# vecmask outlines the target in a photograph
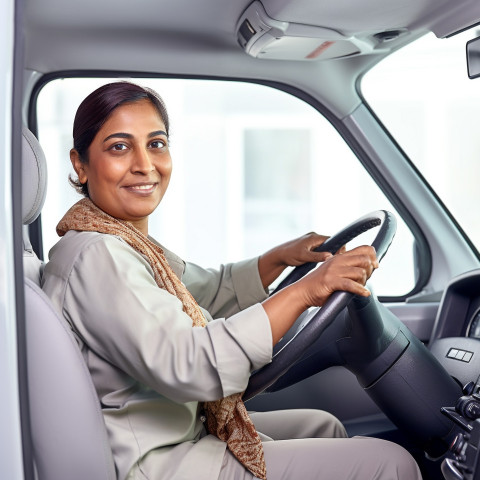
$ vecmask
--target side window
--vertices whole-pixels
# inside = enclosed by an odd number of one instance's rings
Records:
[[[268,87],[249,83],[195,80],[149,79],[134,79],[138,83],[152,87],[160,93],[168,107],[171,124],[171,151],[174,167],[171,183],[164,199],[150,221],[150,234],[185,259],[202,265],[215,267],[219,264],[258,255],[277,244],[313,230],[326,235],[332,234],[361,215],[377,209],[395,210],[333,127],[312,107],[295,97]],[[67,209],[80,198],[69,185],[67,179],[72,171],[68,153],[72,146],[71,131],[75,112],[82,98],[109,79],[64,79],[51,82],[40,91],[37,107],[39,138],[47,157],[49,173],[49,189],[42,216],[45,256],[56,241],[55,225]],[[378,295],[401,296],[411,291],[415,285],[413,250],[414,239],[409,229],[397,214],[398,226],[396,238],[381,267],[372,278],[371,284]],[[365,234],[356,244],[371,242],[371,235]]]

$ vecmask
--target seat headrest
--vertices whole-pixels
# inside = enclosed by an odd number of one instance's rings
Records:
[[[24,126],[22,132],[22,212],[23,224],[27,225],[31,223],[39,216],[45,200],[47,184],[47,172],[45,155],[36,137]]]

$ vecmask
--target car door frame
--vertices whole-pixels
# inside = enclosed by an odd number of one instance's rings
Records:
[[[26,363],[24,299],[23,291],[22,236],[22,221],[21,162],[14,160],[21,158],[21,130],[22,126],[21,109],[23,94],[23,30],[22,26],[24,6],[20,0],[4,0],[2,7],[2,15],[0,19],[0,110],[0,210],[0,247],[2,251],[0,257],[0,382],[2,386],[2,395],[0,399],[0,427],[1,436],[0,461],[0,477],[15,480],[34,479],[33,457],[31,443]]]

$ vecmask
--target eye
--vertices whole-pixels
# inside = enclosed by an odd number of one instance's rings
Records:
[[[110,148],[110,150],[117,151],[123,151],[127,149],[127,146],[125,144],[121,143],[119,143],[112,145]]]
[[[153,141],[149,144],[150,148],[155,149],[162,149],[166,147],[167,147],[167,142],[164,140],[158,140],[158,139]]]

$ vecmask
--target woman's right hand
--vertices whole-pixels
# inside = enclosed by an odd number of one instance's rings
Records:
[[[263,303],[264,308],[269,318],[272,330],[273,344],[277,343],[284,335],[303,311],[312,306],[322,306],[334,291],[345,291],[362,296],[370,296],[370,291],[364,287],[366,282],[378,265],[374,248],[370,246],[361,246],[354,249],[334,256],[328,259],[307,275],[293,284],[278,292]]]
[[[294,284],[299,296],[303,296],[305,309],[312,306],[322,306],[329,297],[335,291],[346,291],[358,295],[365,296],[369,296],[370,292],[365,286],[366,282],[370,277],[374,270],[379,266],[374,248],[370,246],[361,246],[352,250],[333,256],[328,259],[320,266]]]

